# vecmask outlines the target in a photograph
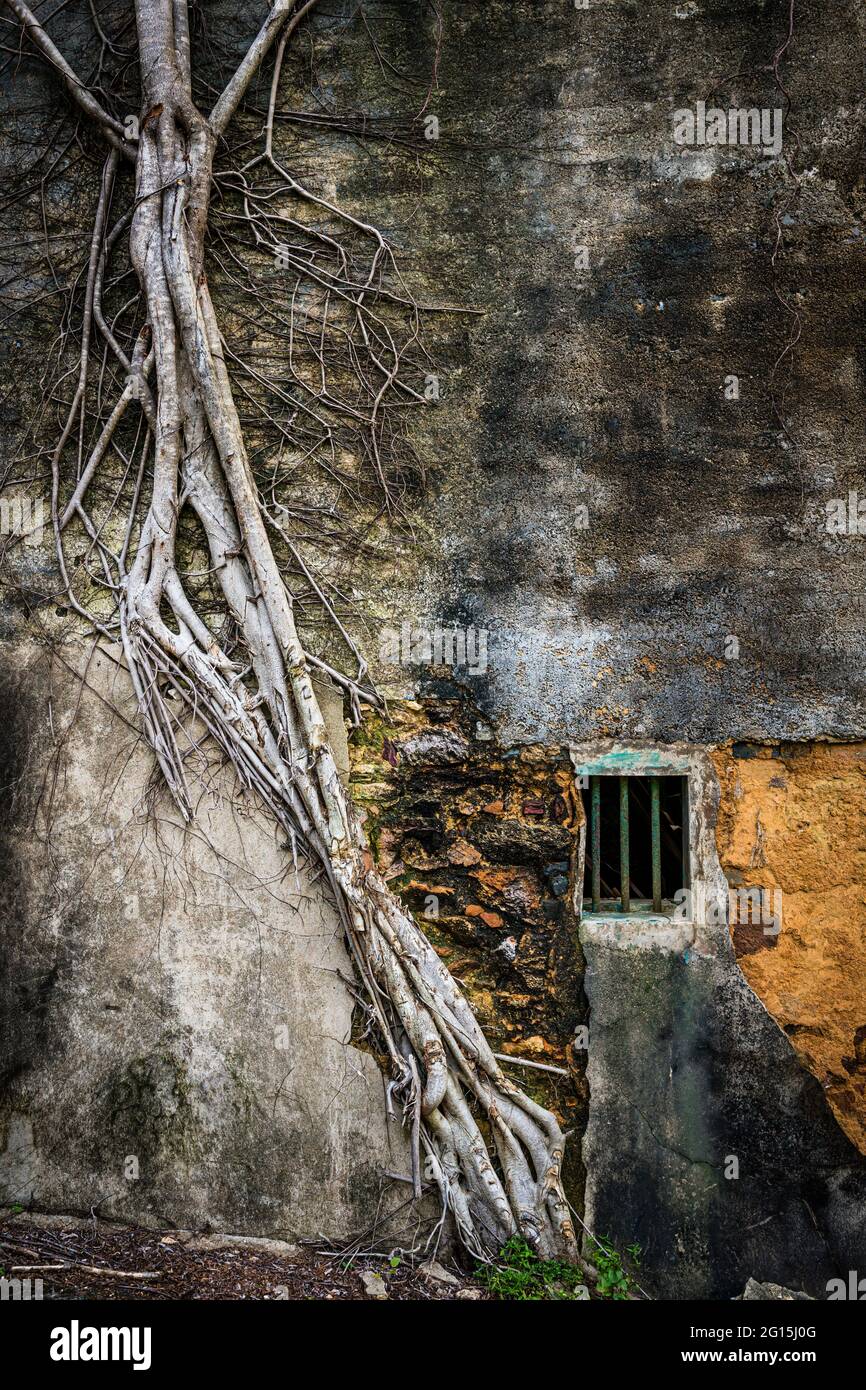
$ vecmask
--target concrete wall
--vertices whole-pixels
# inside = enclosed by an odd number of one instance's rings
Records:
[[[777,931],[736,921],[731,935],[741,972],[789,1038],[802,1061],[819,1082],[841,1126],[861,1151],[866,1152],[866,822],[863,809],[866,772],[866,748],[863,744],[801,743],[764,746],[743,745],[717,750],[712,757],[721,786],[717,837],[719,857],[727,880],[742,898],[754,886],[782,908]]]
[[[490,629],[490,668],[474,690],[513,736],[558,742],[591,735],[703,742],[739,737],[861,736],[864,730],[864,539],[826,533],[826,501],[863,485],[862,250],[857,200],[864,129],[857,52],[863,49],[863,9],[851,3],[799,4],[782,80],[793,99],[783,161],[764,159],[754,149],[677,147],[671,112],[706,98],[720,82],[719,104],[774,106],[783,100],[763,72],[727,84],[729,73],[765,66],[786,27],[787,5],[759,3],[460,6],[444,80],[443,129],[451,119],[491,147],[461,166],[455,212],[444,223],[459,282],[486,317],[467,328],[471,347],[440,409],[464,415],[434,523],[445,547],[438,570],[440,614]],[[774,290],[771,256],[777,214],[784,220],[775,287],[802,315],[790,378],[776,376],[788,438],[772,410],[772,365],[792,334]],[[740,401],[725,401],[722,383],[740,375]],[[589,270],[575,270],[575,246],[589,248]],[[739,655],[725,659],[727,636],[736,636]]]
[[[861,185],[863,11],[851,0],[803,0],[782,75],[794,103],[782,162],[748,149],[683,150],[672,142],[673,110],[707,98],[726,74],[747,72],[720,93],[720,104],[774,106],[782,100],[765,70],[788,21],[782,1],[570,5],[566,0],[445,0],[437,140],[408,159],[379,143],[369,158],[351,138],[297,135],[303,172],[391,234],[418,297],[483,309],[479,317],[430,316],[428,331],[443,398],[412,427],[432,485],[413,517],[416,544],[341,563],[372,656],[385,625],[440,620],[487,631],[489,659],[477,673],[379,664],[377,675],[391,694],[463,701],[466,720],[483,719],[502,753],[529,744],[550,760],[568,743],[619,738],[715,747],[725,797],[719,833],[725,868],[746,875],[741,852],[753,815],[783,790],[727,781],[731,741],[859,740],[864,738],[864,539],[826,531],[826,503],[862,486]],[[11,1193],[31,1188],[43,1204],[85,1208],[96,1192],[111,1212],[261,1231],[344,1230],[368,1216],[382,1166],[393,1166],[374,1059],[345,1042],[351,1013],[329,915],[313,891],[299,898],[267,830],[207,803],[202,828],[182,846],[164,811],[150,830],[136,812],[148,761],[95,695],[86,694],[69,738],[61,737],[78,696],[56,665],[51,685],[39,664],[26,667],[7,703],[11,755],[25,759],[22,786],[39,788],[53,748],[52,841],[29,792],[15,812],[6,860],[7,1010],[11,1031],[4,1167]],[[647,1241],[661,1290],[729,1293],[745,1273],[819,1283],[825,1272],[804,1209],[842,1261],[862,1258],[848,1218],[861,1197],[859,1160],[826,1106],[825,1085],[853,1137],[863,1090],[830,1080],[858,1052],[861,955],[834,956],[833,982],[847,976],[842,1007],[826,989],[788,987],[833,940],[859,867],[837,884],[818,777],[808,797],[787,800],[772,881],[786,883],[802,832],[813,846],[796,934],[774,950],[788,973],[743,956],[747,986],[724,933],[706,938],[701,956],[586,940],[591,1031],[588,1163],[590,1209],[606,1234]],[[340,108],[409,113],[422,99],[388,90],[350,0],[317,19],[317,77]],[[420,76],[430,69],[434,35],[413,4],[386,0],[366,6],[396,67]],[[581,947],[574,941],[572,998],[552,1001],[546,979],[526,990],[518,1036],[527,1039],[537,991],[539,1018],[583,1016]],[[43,577],[11,600],[23,642],[32,606],[51,609]],[[224,6],[229,44],[255,29],[259,8]],[[227,894],[205,843],[208,832],[239,864]],[[720,1187],[717,1166],[725,1152],[740,1153],[748,1180]],[[793,322],[779,295],[800,313],[802,337],[770,385]],[[20,372],[39,378],[39,342],[15,346]],[[122,1178],[117,1163],[138,1145],[144,1160],[137,1187]],[[415,766],[400,790],[409,799],[431,769]],[[104,696],[115,692],[106,667],[89,675]],[[284,1020],[292,1043],[288,1056],[270,1042]],[[297,103],[307,100],[307,65],[294,74]],[[724,400],[727,374],[740,376],[740,400]],[[771,267],[777,217],[785,254]],[[760,1001],[792,1032],[797,1052]],[[482,910],[502,915],[492,890]],[[843,891],[815,896],[816,880]]]
[[[720,805],[720,784],[709,755],[680,746],[676,752],[689,763],[692,899],[677,920],[602,919],[585,914],[580,930],[590,1031],[587,1067],[589,1109],[582,1154],[587,1173],[585,1218],[591,1228],[622,1246],[641,1245],[640,1284],[656,1298],[731,1298],[741,1293],[749,1276],[826,1297],[828,1279],[842,1277],[866,1261],[866,1159],[841,1129],[821,1080],[807,1070],[785,1033],[750,987],[739,967],[726,918],[732,872],[720,863],[716,837],[720,819],[737,815],[734,797]],[[833,1008],[815,1001],[807,1013],[816,1025],[833,1017]],[[783,917],[778,938],[753,928],[786,949],[789,931]]]
[[[790,1043],[744,981],[722,930],[710,951],[676,948],[648,936],[638,943],[605,939],[588,923],[582,933],[591,1034],[587,1079],[590,1093],[589,1122],[582,1155],[588,1173],[586,1222],[622,1248],[635,1242],[641,1246],[640,1284],[656,1298],[731,1298],[741,1293],[749,1276],[826,1298],[828,1280],[863,1266],[866,1256],[866,1162],[839,1127],[819,1082],[802,1067]]]
[[[136,734],[127,684],[112,660],[98,655],[87,665],[83,689],[64,662],[21,651],[3,683],[2,722],[4,789],[0,1015],[3,1024],[0,1123],[0,1200],[112,1217],[259,1234],[340,1236],[366,1227],[376,1212],[385,1170],[407,1171],[401,1131],[386,1121],[382,1073],[372,1054],[350,1043],[353,1003],[342,981],[350,972],[335,913],[302,869],[296,881],[289,857],[250,803],[227,804],[225,779],[215,774],[213,795],[202,794],[196,826],[184,834],[162,796],[150,797],[151,761]]]
[[[800,4],[781,79],[792,100],[782,161],[749,148],[679,148],[672,139],[673,111],[702,99],[723,106],[785,106],[766,67],[787,30],[786,4],[598,4],[579,12],[559,3],[463,6],[452,17],[460,56],[444,55],[441,167],[455,194],[421,223],[425,274],[441,275],[486,315],[467,324],[444,358],[433,544],[417,584],[396,576],[394,614],[486,631],[485,669],[382,671],[400,693],[470,694],[504,743],[684,743],[703,758],[714,748],[724,796],[719,849],[732,883],[782,888],[790,910],[777,946],[739,956],[747,985],[725,929],[708,937],[698,959],[648,943],[583,941],[591,1037],[588,1068],[587,1209],[601,1232],[646,1244],[647,1275],[657,1293],[731,1295],[753,1270],[822,1292],[825,1278],[862,1263],[862,1158],[837,1125],[859,1143],[865,1114],[860,1079],[866,972],[858,944],[863,914],[861,744],[864,728],[864,538],[827,531],[828,504],[863,486],[862,169],[864,118],[855,53],[863,49],[863,13],[855,4]],[[786,741],[778,785],[756,775],[734,745],[750,739],[762,767]],[[740,1185],[718,1177],[724,1153],[741,1155]],[[759,810],[771,845],[763,862],[752,860]],[[725,399],[725,377],[739,376],[739,400]],[[799,341],[774,376],[774,363],[799,330]],[[778,221],[783,249],[772,265]]]

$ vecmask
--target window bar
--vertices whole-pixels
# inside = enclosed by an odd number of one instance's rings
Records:
[[[592,912],[600,912],[601,894],[601,787],[600,777],[596,776],[590,778],[591,796],[591,859],[592,881]]]
[[[620,777],[619,781],[620,801],[620,867],[621,911],[627,914],[630,910],[630,873],[629,850],[629,789],[627,777]]]
[[[653,912],[661,913],[662,907],[660,796],[660,779],[653,776],[650,780],[651,800],[651,835]]]
[[[690,888],[690,832],[689,809],[688,778],[683,776],[680,780],[681,794],[681,814],[680,818],[682,822],[681,839],[682,851],[682,881],[685,888]]]

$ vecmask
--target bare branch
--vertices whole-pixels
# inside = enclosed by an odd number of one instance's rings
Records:
[[[294,8],[298,0],[276,0],[261,29],[211,112],[209,123],[216,137],[224,134],[249,85]],[[287,40],[306,15],[318,4],[319,0],[308,0],[296,11],[288,25],[285,36]]]
[[[20,21],[31,40],[45,58],[61,75],[69,93],[84,112],[99,124],[108,135],[112,143],[131,159],[135,158],[134,147],[126,139],[124,126],[108,113],[80,80],[28,6],[21,0],[2,0]]]

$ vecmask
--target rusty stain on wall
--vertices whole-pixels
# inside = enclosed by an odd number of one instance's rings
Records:
[[[805,1065],[818,1078],[844,1131],[866,1153],[866,816],[866,743],[735,744],[714,751],[713,757],[722,788],[717,833],[720,862],[730,885],[781,890],[782,923],[777,935],[732,923],[732,938],[745,978],[790,1039]]]

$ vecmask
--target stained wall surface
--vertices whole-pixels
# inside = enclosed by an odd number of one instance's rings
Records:
[[[211,795],[202,794],[196,828],[183,834],[168,807],[148,795],[153,767],[133,724],[134,709],[115,657],[95,656],[86,669],[84,688],[64,663],[22,653],[3,681],[2,760],[6,793],[2,859],[2,1106],[0,1110],[0,1201],[161,1224],[283,1236],[345,1235],[366,1227],[379,1204],[384,1170],[402,1171],[407,1160],[401,1130],[386,1120],[382,1072],[370,1052],[352,1044],[352,1000],[342,981],[350,972],[335,912],[304,875],[297,879],[274,832],[243,799],[230,806],[218,774]]]
[[[582,948],[543,919],[551,858],[535,824],[527,905],[487,868],[448,861],[448,874],[478,888],[442,949],[463,960],[503,1047],[569,1063],[562,1030],[590,1017],[589,1088],[574,1092],[591,1128],[595,1049],[596,1135],[605,1135],[607,1078],[642,1078],[670,1149],[684,1136],[665,1109],[666,1029],[686,1057],[712,1058],[702,1076],[730,1075],[732,1093],[758,1063],[782,1071],[773,1164],[820,1110],[826,1172],[850,1167],[863,1140],[862,873],[859,808],[864,726],[864,537],[827,530],[828,505],[866,487],[862,472],[863,10],[851,0],[801,3],[779,73],[791,101],[781,159],[739,146],[684,148],[673,142],[673,112],[703,99],[769,108],[788,105],[767,67],[786,34],[788,6],[778,2],[594,3],[583,12],[562,0],[446,0],[435,112],[440,133],[407,161],[384,142],[362,151],[354,138],[299,132],[293,154],[303,175],[390,235],[418,298],[484,312],[431,316],[428,332],[442,400],[412,425],[431,488],[414,512],[414,546],[385,543],[344,575],[356,598],[359,634],[390,694],[465,703],[458,726],[481,717],[500,754],[533,746],[553,780],[560,750],[581,740],[675,741],[716,750],[719,861],[734,883],[784,889],[784,926],[774,945],[739,931],[695,985],[677,962],[596,954],[584,996]],[[50,845],[31,836],[32,802],[15,809],[6,861],[10,1066],[3,1166],[16,1193],[32,1180],[45,1203],[83,1208],[98,1189],[116,1214],[160,1214],[253,1230],[347,1229],[369,1210],[381,1167],[393,1165],[374,1059],[350,1044],[351,1000],[332,969],[342,961],[327,908],[283,879],[285,859],[251,813],[238,824],[211,807],[212,829],[240,866],[228,889],[194,836],[194,889],[172,868],[163,891],[163,842],[179,856],[170,826],[145,833],[136,813],[148,762],[138,750],[129,764],[99,696],[55,748],[75,703],[72,686],[51,686],[28,657],[8,699],[10,754],[49,771],[59,829]],[[411,99],[381,88],[381,69],[352,5],[339,0],[315,18],[316,81],[341,108],[403,115]],[[615,1196],[640,1182],[646,1200],[673,1214],[679,1185],[644,1134],[611,1124],[611,1145],[587,1140],[583,1160],[596,1171],[594,1197],[630,1239],[632,1210]],[[488,656],[472,670],[375,662],[383,629],[407,622],[484,631]],[[436,44],[429,14],[401,0],[376,0],[365,7],[400,72],[428,73]],[[494,797],[464,816],[435,766],[417,765],[396,790],[385,758],[382,794],[406,806],[431,783],[446,792],[446,838],[496,846]],[[743,1215],[692,1206],[692,1263],[718,1291],[743,1270],[713,1265]],[[532,987],[511,989],[502,1014],[485,977],[500,928],[481,914],[519,923]],[[689,1096],[688,1122],[733,1143],[732,1111],[713,1107],[710,1084]],[[213,6],[229,46],[256,30],[260,6]],[[407,899],[419,911],[440,865],[408,862]],[[140,1133],[151,1137],[137,1188],[115,1166]],[[801,1218],[800,1187],[781,1201],[795,1225],[779,1228],[779,1250]],[[25,603],[3,619],[21,643],[29,620]],[[267,1040],[283,1018],[292,1040],[289,1058]],[[540,978],[541,939],[557,941],[550,978]],[[310,89],[306,63],[293,76],[300,104]],[[465,768],[483,786],[487,772],[473,753]],[[520,836],[497,849],[513,869]],[[729,376],[739,377],[739,399],[725,398]],[[847,1216],[834,1226],[843,1259]],[[624,1000],[630,1032],[615,1027]]]
[[[733,942],[742,973],[789,1038],[804,1063],[819,1081],[843,1129],[860,1149],[866,1152],[866,817],[864,813],[865,745],[823,743],[727,748],[714,755],[722,789],[717,844],[728,882],[739,896],[745,891],[744,911],[734,913]],[[763,892],[761,921],[753,922],[747,895],[750,886]],[[780,907],[779,921],[772,921],[774,903]]]

